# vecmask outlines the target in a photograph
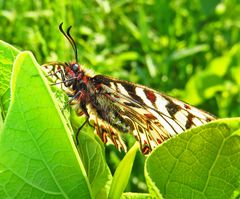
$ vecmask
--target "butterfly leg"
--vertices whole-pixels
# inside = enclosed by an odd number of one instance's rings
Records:
[[[78,128],[76,135],[76,144],[78,145],[79,144],[78,140],[78,136],[81,130],[86,124],[86,123],[90,124],[88,125],[94,128],[94,126],[93,125],[89,123],[89,117],[87,117],[83,124]]]
[[[81,107],[82,112],[86,115],[86,119],[82,125],[78,128],[76,135],[76,139],[77,143],[76,141],[77,145],[80,143],[78,143],[78,139],[77,139],[81,129],[83,128],[86,123],[88,123],[91,127],[95,128],[94,127],[91,123],[90,125],[89,119],[90,117],[85,104],[81,101],[80,105]]]
[[[88,124],[88,118],[86,118],[86,119],[82,125],[78,128],[76,135],[76,144],[79,145],[78,138],[78,134],[79,136],[80,131],[84,126],[87,122]]]
[[[72,105],[70,104],[79,97],[81,93],[81,90],[79,91],[75,94],[67,94],[69,95],[67,96],[72,98],[68,100],[67,104],[70,105],[68,104]]]

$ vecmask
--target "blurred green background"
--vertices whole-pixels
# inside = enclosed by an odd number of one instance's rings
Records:
[[[71,47],[58,29],[58,25],[63,21],[65,29],[72,24],[72,35],[75,39],[79,50],[79,60],[88,68],[98,73],[142,84],[181,99],[206,110],[219,117],[232,117],[240,115],[240,19],[240,0],[227,0],[223,1],[215,0],[178,0],[174,1],[162,0],[85,0],[81,1],[53,0],[32,1],[26,0],[0,0],[0,39],[6,41],[21,50],[29,50],[33,52],[40,64],[50,61],[70,61],[74,59]],[[134,166],[134,170],[128,190],[137,191],[146,191],[143,175],[143,158],[138,158]],[[109,163],[113,171],[119,160],[119,154],[109,154]]]

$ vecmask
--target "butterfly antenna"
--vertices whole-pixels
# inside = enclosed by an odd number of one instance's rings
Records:
[[[72,26],[70,26],[67,30],[67,32],[64,31],[62,27],[63,23],[63,22],[59,25],[59,29],[66,38],[67,38],[71,45],[73,49],[75,56],[75,60],[77,64],[78,62],[78,54],[76,44],[74,40],[70,34],[70,31]]]

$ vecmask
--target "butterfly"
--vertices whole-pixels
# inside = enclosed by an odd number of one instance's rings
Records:
[[[62,29],[63,22],[59,26],[60,30],[70,43],[74,51],[75,61],[71,62],[53,62],[43,65],[45,70],[55,83],[53,84],[59,84],[69,97],[68,103],[73,106],[80,117],[83,113],[86,117],[85,121],[78,129],[77,136],[83,126],[88,123],[94,127],[96,133],[104,143],[113,143],[119,151],[127,151],[127,148],[123,140],[121,135],[131,133],[139,143],[143,154],[149,154],[153,149],[164,141],[191,128],[202,125],[215,119],[213,115],[172,97],[166,95],[144,86],[126,81],[120,80],[103,75],[94,75],[85,70],[82,65],[78,63],[77,47],[75,42],[70,33],[71,25],[66,32]]]

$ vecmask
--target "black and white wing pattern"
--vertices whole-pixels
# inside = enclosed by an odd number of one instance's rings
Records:
[[[139,142],[143,154],[147,154],[159,144],[173,136],[183,132],[187,129],[194,127],[199,126],[215,119],[213,116],[206,112],[181,101],[158,92],[143,86],[127,82],[100,75],[96,75],[90,81],[96,89],[94,93],[93,102],[90,103],[87,110],[90,116],[89,119],[93,121],[97,134],[100,136],[104,143],[111,142],[120,150],[126,150],[126,146],[122,140],[119,132],[126,133],[132,133]]]

